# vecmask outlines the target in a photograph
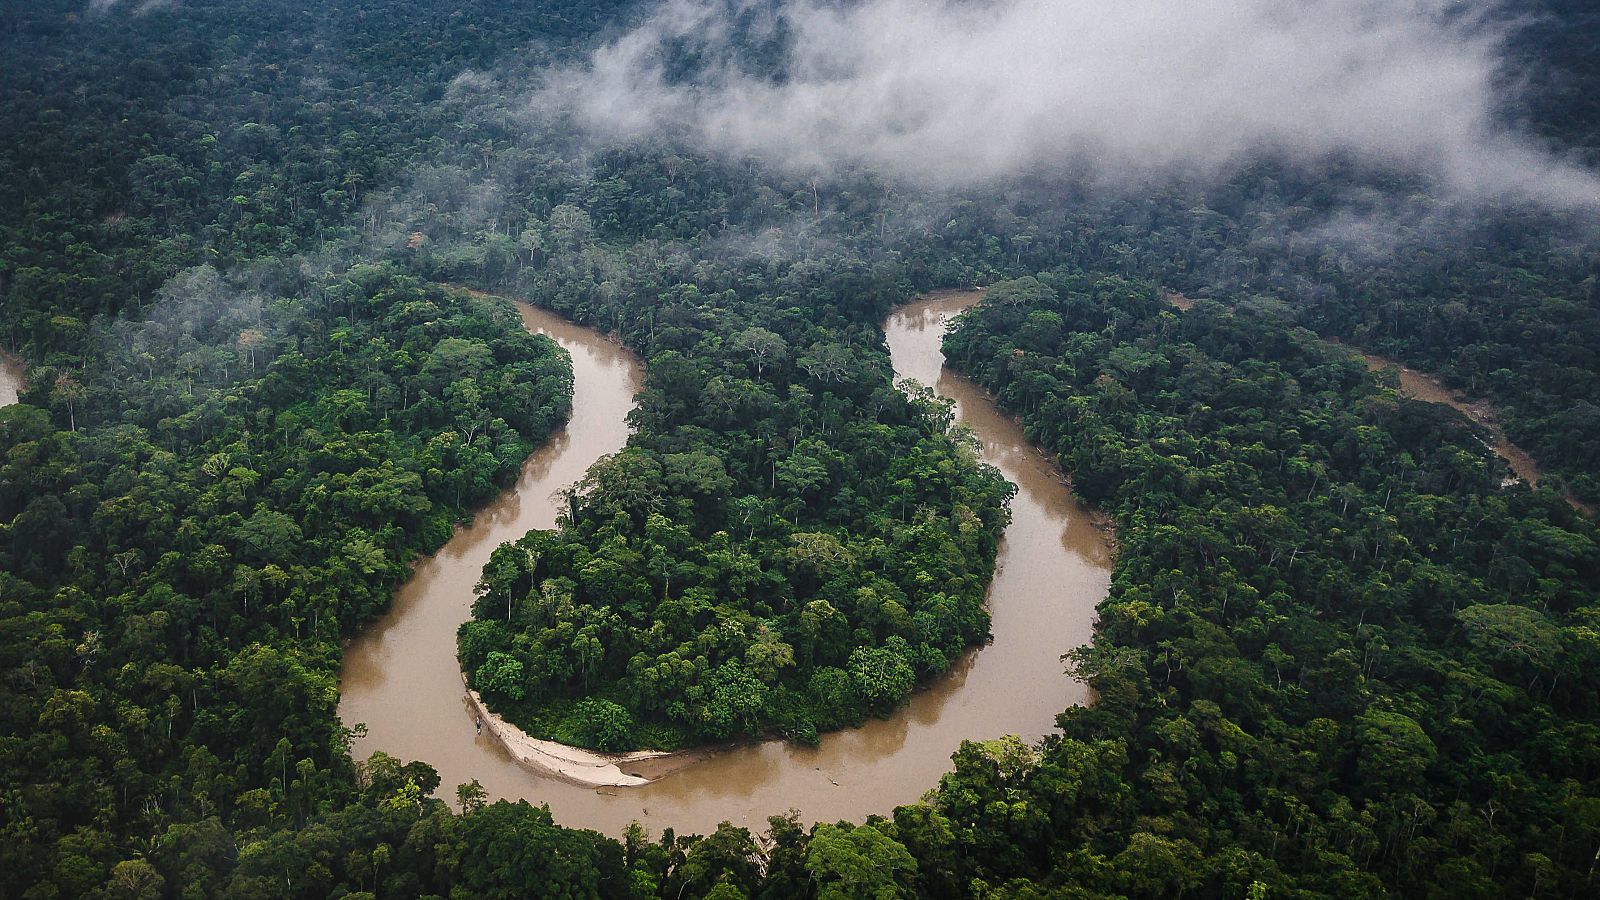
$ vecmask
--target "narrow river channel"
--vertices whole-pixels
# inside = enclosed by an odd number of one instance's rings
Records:
[[[1086,697],[1086,688],[1065,676],[1060,655],[1090,640],[1096,607],[1109,586],[1111,553],[1088,513],[1073,500],[1056,467],[1025,440],[1017,424],[997,411],[973,384],[944,370],[940,343],[949,318],[982,298],[978,292],[949,292],[913,302],[895,311],[884,326],[897,377],[915,378],[957,402],[957,417],[979,436],[985,457],[1019,487],[989,596],[994,641],[966,656],[891,718],[824,736],[818,748],[772,741],[721,748],[644,786],[598,788],[576,784],[524,768],[489,734],[478,735],[465,705],[454,650],[455,627],[469,615],[472,586],[494,545],[554,522],[555,492],[577,480],[596,457],[621,447],[639,371],[632,357],[598,335],[523,308],[528,327],[549,332],[573,354],[576,379],[573,420],[567,432],[531,459],[518,486],[417,569],[388,614],[346,652],[340,715],[347,724],[366,723],[369,732],[354,748],[358,760],[376,750],[432,764],[442,775],[441,795],[451,799],[455,785],[477,778],[491,796],[549,803],[558,823],[618,834],[635,819],[657,834],[665,827],[705,833],[724,820],[760,830],[767,816],[796,809],[806,821],[857,820],[914,801],[937,782],[961,741],[1017,734],[1032,740],[1054,729],[1054,714]]]
[[[1437,377],[1410,368],[1393,359],[1357,349],[1364,359],[1370,371],[1379,372],[1390,369],[1398,370],[1399,394],[1425,402],[1444,405],[1456,410],[1488,431],[1490,449],[1507,462],[1516,477],[1532,486],[1538,485],[1542,473],[1537,463],[1529,453],[1510,441],[1499,424],[1492,406],[1485,402],[1472,402],[1447,387]]]
[[[1378,372],[1393,369],[1398,371],[1398,391],[1400,395],[1423,402],[1445,405],[1460,412],[1487,432],[1486,446],[1507,463],[1515,478],[1506,485],[1519,480],[1532,487],[1538,486],[1543,473],[1535,458],[1509,439],[1500,423],[1494,406],[1485,400],[1471,400],[1447,386],[1436,376],[1410,368],[1399,361],[1346,344],[1334,337],[1324,336],[1322,340],[1361,356],[1370,372]],[[1182,312],[1193,308],[1195,301],[1179,293],[1163,290],[1162,300]],[[1577,510],[1591,516],[1598,512],[1595,507],[1567,494],[1564,499]]]

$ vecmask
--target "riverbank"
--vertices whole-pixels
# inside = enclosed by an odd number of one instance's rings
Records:
[[[489,709],[477,692],[469,687],[463,674],[463,682],[469,711],[487,734],[497,741],[514,760],[536,772],[556,776],[573,783],[590,787],[632,787],[644,785],[705,758],[709,752],[703,750],[667,751],[638,751],[621,754],[606,754],[533,737]]]
[[[1002,409],[998,398],[986,389],[962,375],[944,372],[941,350],[941,373],[939,377],[941,384],[948,379],[957,379],[969,386],[971,391],[1000,416],[1006,419],[1017,433],[1027,436],[1021,418]],[[1080,510],[1100,535],[1113,560],[1119,547],[1114,516],[1098,507],[1084,507]],[[976,287],[963,289],[945,289],[932,291],[911,302],[934,302],[946,298],[953,298],[964,306],[980,302],[988,287]],[[1030,441],[1030,449],[1055,470],[1060,483],[1068,492],[1075,492],[1074,477],[1062,467],[1059,459],[1054,453]],[[1169,301],[1181,309],[1189,309],[1194,304],[1180,294],[1169,294]],[[948,320],[959,314],[959,310],[944,317]]]
[[[1351,346],[1335,338],[1322,337],[1326,341],[1361,357],[1369,371],[1398,370],[1399,394],[1410,399],[1447,406],[1461,413],[1487,433],[1486,446],[1508,464],[1515,477],[1507,480],[1505,487],[1520,481],[1536,488],[1544,474],[1536,459],[1528,452],[1510,440],[1501,425],[1497,409],[1485,399],[1471,399],[1447,386],[1436,376],[1410,368],[1398,360]],[[1186,311],[1193,307],[1194,301],[1176,292],[1162,291],[1162,300],[1175,309]],[[1568,494],[1562,494],[1567,503],[1579,511],[1591,516],[1596,514],[1596,507]]]
[[[993,396],[963,377],[945,369],[940,339],[951,318],[983,298],[982,288],[931,292],[899,308],[887,327],[897,379],[910,377],[957,403],[957,418],[972,427],[985,446],[984,458],[1004,468],[1008,478],[1027,491],[1027,499],[1036,500],[1050,494],[1064,494],[1066,503],[1075,507],[1070,476],[1061,470],[1055,457],[1027,440],[1020,419],[998,408]],[[642,751],[620,754],[602,753],[533,736],[493,711],[469,685],[465,699],[472,714],[483,722],[484,731],[502,746],[508,755],[529,770],[587,787],[638,788],[716,756],[763,744],[787,744],[780,736],[673,751]],[[1100,544],[1098,556],[1109,566],[1116,553],[1113,519],[1099,511],[1075,508]],[[969,664],[986,650],[1002,653],[1014,647],[997,639],[968,649],[964,656]],[[920,686],[911,703],[889,716],[891,720],[909,712],[919,694],[943,692],[942,678]],[[915,352],[893,323],[911,321],[910,315],[917,315]],[[1027,462],[1027,470],[1004,465],[1002,460]],[[1007,560],[1003,556],[996,564],[996,579],[1000,579]],[[1051,651],[1051,663],[1070,646]],[[1035,590],[1044,590],[1046,579],[1040,578]],[[1043,734],[1017,728],[1033,738]],[[833,735],[858,729],[822,735],[825,742]],[[962,676],[951,674],[959,688]],[[1048,722],[1060,710],[1050,709]],[[1007,540],[1017,540],[1008,528]]]
[[[617,835],[635,821],[653,830],[710,833],[721,821],[760,830],[770,815],[793,809],[805,822],[857,820],[915,802],[945,774],[962,742],[1016,734],[1031,742],[1056,731],[1055,718],[1065,708],[1089,700],[1087,686],[1066,676],[1059,657],[1092,639],[1097,607],[1109,589],[1112,551],[1094,516],[1073,498],[1063,474],[972,382],[944,369],[941,341],[949,319],[980,299],[974,292],[923,297],[896,309],[884,324],[896,377],[912,377],[955,402],[957,420],[973,429],[984,457],[1018,488],[988,594],[993,640],[954,659],[948,672],[922,688],[889,717],[824,734],[816,747],[777,739],[662,754],[606,755],[539,740],[490,715],[481,734],[473,727],[482,703],[464,692],[455,649],[456,628],[469,616],[474,587],[493,548],[534,528],[552,528],[560,508],[559,494],[601,456],[621,448],[627,439],[626,415],[643,372],[636,359],[603,336],[523,305],[529,329],[550,332],[574,357],[573,421],[525,465],[522,479],[433,556],[421,561],[384,619],[357,639],[346,656],[340,712],[344,723],[369,726],[352,751],[358,759],[376,750],[431,764],[441,775],[440,797],[452,798],[455,786],[477,780],[489,798],[548,803],[558,823]]]
[[[366,724],[368,733],[356,740],[352,755],[361,758],[377,749],[402,758],[424,760],[440,772],[444,797],[458,785],[479,778],[494,796],[524,796],[531,768],[577,783],[600,779],[621,780],[621,772],[607,775],[605,764],[493,728],[477,734],[470,705],[463,716],[461,671],[456,656],[455,629],[470,617],[474,588],[493,549],[532,530],[554,528],[561,508],[560,492],[580,480],[595,461],[624,447],[630,431],[625,418],[643,381],[642,365],[629,351],[600,334],[523,303],[515,304],[525,329],[551,337],[570,354],[575,372],[571,419],[525,461],[516,485],[482,509],[434,555],[414,561],[410,578],[400,588],[389,611],[349,644],[340,676],[340,717],[347,725]]]
[[[1506,436],[1499,422],[1497,411],[1488,401],[1470,399],[1446,386],[1435,376],[1415,370],[1392,358],[1369,352],[1329,339],[1334,343],[1360,355],[1370,372],[1397,371],[1400,394],[1408,398],[1447,406],[1458,411],[1488,432],[1488,447],[1507,462],[1518,480],[1536,487],[1544,474],[1533,457]]]
[[[1337,341],[1331,341],[1361,355],[1370,371],[1398,370],[1400,393],[1413,399],[1444,405],[1456,410],[1481,427],[1489,435],[1485,445],[1509,465],[1515,477],[1507,480],[1507,485],[1520,481],[1537,488],[1544,474],[1535,457],[1509,439],[1500,423],[1497,409],[1486,400],[1472,400],[1445,385],[1433,375],[1415,370],[1394,359],[1354,348]],[[1596,515],[1596,507],[1581,500],[1564,491],[1561,496],[1569,505],[1587,515]]]

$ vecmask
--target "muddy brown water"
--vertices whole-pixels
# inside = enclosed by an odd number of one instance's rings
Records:
[[[1358,350],[1371,371],[1397,369],[1399,374],[1399,391],[1402,395],[1426,402],[1445,405],[1458,411],[1483,427],[1488,433],[1487,446],[1508,464],[1516,479],[1537,487],[1543,472],[1533,456],[1508,438],[1500,424],[1494,407],[1486,401],[1468,399],[1445,385],[1432,375],[1409,368],[1394,359]],[[1587,515],[1597,515],[1597,507],[1566,493],[1563,497],[1569,505]]]
[[[1527,452],[1509,440],[1498,423],[1493,408],[1486,402],[1468,400],[1433,376],[1410,368],[1391,358],[1357,350],[1363,357],[1369,370],[1376,372],[1391,369],[1398,369],[1400,394],[1420,401],[1445,405],[1460,412],[1489,431],[1489,448],[1507,462],[1515,475],[1532,486],[1537,486],[1542,473],[1534,458]]]
[[[1356,348],[1333,338],[1323,339],[1360,355],[1370,371],[1398,370],[1399,394],[1420,401],[1444,405],[1456,410],[1484,428],[1488,433],[1487,447],[1506,462],[1516,478],[1532,486],[1537,486],[1542,476],[1542,470],[1533,456],[1508,438],[1500,424],[1494,407],[1486,401],[1469,399],[1447,386],[1435,376],[1408,367],[1395,359]],[[1187,311],[1193,307],[1194,301],[1176,292],[1162,291],[1163,301],[1180,310]],[[1565,499],[1573,507],[1590,515],[1596,514],[1596,508],[1569,495]]]
[[[366,723],[369,732],[353,748],[358,760],[379,749],[404,759],[423,759],[441,772],[441,796],[452,799],[455,785],[478,779],[492,798],[521,798],[549,804],[558,823],[618,834],[635,819],[657,834],[664,828],[706,833],[723,820],[760,830],[767,816],[795,809],[808,821],[855,820],[916,800],[939,781],[960,741],[1016,734],[1032,740],[1053,730],[1056,713],[1086,698],[1087,688],[1064,675],[1060,655],[1091,640],[1096,606],[1108,589],[1112,553],[1089,513],[1074,501],[1055,466],[1025,440],[1017,424],[997,411],[975,385],[942,369],[941,339],[950,317],[981,299],[979,292],[958,292],[921,299],[897,310],[885,325],[896,376],[915,378],[956,401],[958,419],[972,428],[983,444],[983,455],[1019,487],[989,596],[994,641],[970,653],[891,717],[825,736],[816,748],[769,741],[720,749],[645,786],[596,789],[545,776],[518,765],[491,737],[477,735],[463,699],[454,649],[455,627],[469,615],[472,587],[494,546],[554,522],[556,492],[577,480],[598,456],[621,448],[627,433],[623,421],[641,376],[636,360],[600,336],[524,307],[528,327],[549,332],[573,354],[576,379],[573,421],[562,435],[528,461],[521,482],[421,566],[397,595],[393,610],[347,650],[340,713],[346,724]]]

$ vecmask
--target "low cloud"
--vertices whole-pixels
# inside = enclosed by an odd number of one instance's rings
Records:
[[[569,110],[584,129],[603,138],[662,136],[801,169],[861,164],[923,182],[960,187],[1036,172],[1081,171],[1105,179],[1216,176],[1264,154],[1312,164],[1335,157],[1425,173],[1456,193],[1480,199],[1531,199],[1562,207],[1600,206],[1600,178],[1497,123],[1503,30],[1449,0],[895,0],[850,2],[718,0],[668,0],[643,23],[599,48],[582,66],[555,71],[535,103]]]
[[[139,0],[131,5],[134,15],[143,15],[150,12],[177,5],[180,0]],[[120,5],[125,5],[123,0],[89,0],[88,11],[93,15],[102,15],[108,13],[114,8]]]

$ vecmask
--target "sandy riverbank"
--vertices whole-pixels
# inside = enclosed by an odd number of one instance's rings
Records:
[[[892,716],[824,734],[815,747],[777,739],[667,753],[601,754],[535,738],[497,717],[485,715],[484,732],[474,730],[482,699],[465,695],[455,648],[456,629],[471,615],[473,588],[494,548],[535,528],[555,527],[563,488],[579,480],[595,459],[626,444],[627,418],[642,372],[637,360],[603,336],[523,306],[525,324],[555,337],[574,357],[573,421],[529,460],[516,487],[484,509],[437,553],[420,563],[386,615],[351,645],[341,674],[341,717],[369,727],[352,750],[357,759],[379,748],[397,758],[425,760],[439,772],[444,799],[455,786],[477,780],[490,799],[521,799],[549,805],[558,823],[620,835],[633,821],[655,830],[710,833],[723,821],[760,831],[770,815],[791,809],[808,822],[862,819],[917,800],[945,774],[961,742],[1017,734],[1030,742],[1052,732],[1060,710],[1085,700],[1088,689],[1062,672],[1061,654],[1091,640],[1096,606],[1107,594],[1112,556],[1107,542],[1066,487],[1063,474],[1028,441],[1016,421],[1000,414],[973,384],[944,369],[940,343],[950,318],[977,301],[976,292],[925,298],[897,309],[884,324],[896,376],[914,378],[955,401],[957,419],[975,431],[985,457],[1018,487],[988,596],[993,642],[962,655]]]
[[[465,694],[470,712],[482,722],[483,729],[504,747],[515,761],[539,773],[554,775],[574,783],[594,787],[634,787],[644,785],[704,758],[706,751],[639,751],[621,754],[606,754],[533,737],[488,709],[477,692],[466,686]]]

